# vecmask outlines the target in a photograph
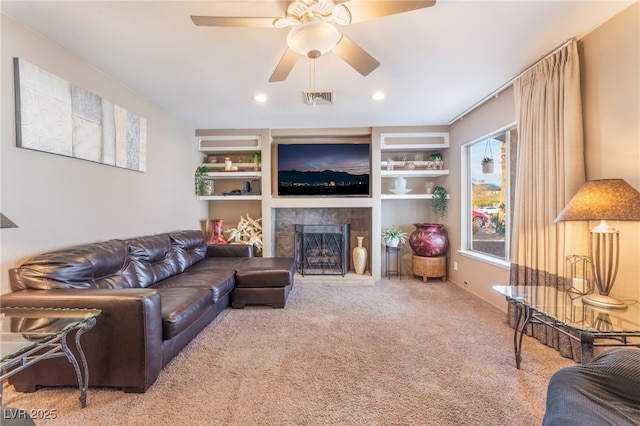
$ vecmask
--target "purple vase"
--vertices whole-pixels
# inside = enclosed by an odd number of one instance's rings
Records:
[[[411,233],[409,240],[409,244],[416,255],[424,257],[435,257],[444,255],[448,247],[448,235],[441,224],[427,223],[417,223],[413,225],[417,228]]]

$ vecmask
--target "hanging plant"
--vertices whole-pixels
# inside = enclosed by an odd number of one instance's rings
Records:
[[[208,169],[206,166],[202,165],[197,168],[195,174],[195,185],[196,195],[203,196],[207,195],[207,191]]]
[[[490,157],[484,157],[481,163],[482,169],[482,173],[485,174],[492,174],[494,171],[494,163],[492,158]]]
[[[448,199],[448,192],[444,187],[440,186],[436,186],[433,191],[432,204],[432,208],[435,213],[442,218],[444,217],[447,211]]]
[[[492,151],[490,143],[490,140],[487,140],[485,147],[484,157],[481,162],[482,170],[482,174],[490,174],[494,172],[494,163]],[[487,150],[489,151],[489,155],[487,155]]]

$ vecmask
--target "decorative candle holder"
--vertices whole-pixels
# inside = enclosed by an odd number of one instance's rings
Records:
[[[582,296],[593,292],[593,281],[592,279],[593,263],[589,256],[579,255],[570,255],[566,257],[566,269],[567,291],[574,294]]]

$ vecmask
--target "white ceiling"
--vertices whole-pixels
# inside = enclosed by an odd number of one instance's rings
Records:
[[[381,66],[364,78],[331,52],[316,61],[316,90],[334,91],[334,104],[313,107],[304,103],[302,93],[310,84],[309,60],[301,57],[286,82],[268,83],[268,79],[285,50],[287,29],[195,27],[189,15],[233,15],[269,1],[9,1],[2,0],[2,11],[71,52],[195,128],[285,128],[447,124],[459,114],[503,85],[556,47],[572,37],[580,38],[637,0],[623,1],[475,1],[439,0],[433,7],[341,27],[343,32],[381,62]],[[369,97],[375,90],[383,90],[388,95],[383,102],[375,103]],[[256,104],[251,98],[258,91],[270,97],[267,104]]]

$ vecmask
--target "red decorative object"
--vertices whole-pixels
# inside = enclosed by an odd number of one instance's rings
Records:
[[[449,244],[448,235],[441,224],[427,223],[417,223],[413,225],[417,228],[410,234],[409,240],[409,244],[416,255],[424,257],[437,257],[445,254]]]
[[[214,219],[210,220],[211,228],[212,233],[207,243],[210,244],[228,244],[228,241],[224,235],[223,231],[223,227],[224,219]]]

